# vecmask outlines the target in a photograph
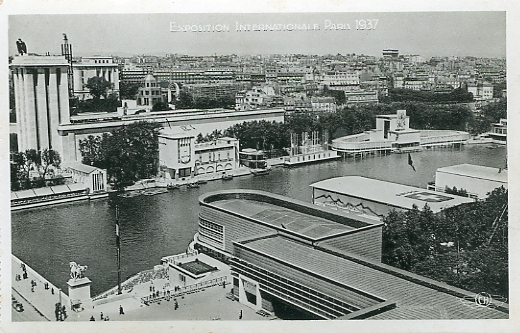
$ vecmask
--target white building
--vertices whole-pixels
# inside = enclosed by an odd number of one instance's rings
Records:
[[[508,188],[508,174],[507,169],[503,169],[467,164],[460,164],[458,165],[448,166],[437,169],[435,177],[435,191],[445,192],[446,187],[453,189],[455,186],[457,190],[465,190],[471,198],[485,199],[491,191],[502,186],[506,189]]]
[[[321,75],[320,78],[320,84],[326,86],[332,90],[338,90],[349,91],[358,90],[360,82],[359,75],[354,72],[329,72]]]
[[[265,106],[276,94],[274,87],[270,86],[265,86],[261,87],[254,87],[250,90],[239,91],[236,95],[235,100],[236,104],[235,109],[239,111],[254,110]]]
[[[467,91],[473,94],[475,100],[488,100],[493,99],[493,85],[489,83],[467,83]]]
[[[143,87],[140,87],[138,92],[137,99],[137,105],[142,107],[150,111],[156,103],[163,102],[164,100],[162,95],[161,88],[157,82],[156,78],[153,75],[149,74],[145,76]]]
[[[376,103],[379,101],[378,98],[378,92],[375,90],[359,90],[355,91],[345,92],[346,104],[368,103]]]
[[[312,111],[315,112],[329,112],[331,113],[336,112],[336,106],[335,99],[332,97],[312,97],[311,99]]]
[[[310,185],[313,189],[312,196],[312,202],[317,205],[328,207],[333,209],[379,219],[384,217],[392,210],[404,211],[412,209],[414,205],[421,209],[427,204],[435,214],[444,209],[466,203],[473,202],[473,199],[449,194],[439,194],[438,192],[410,186],[357,176],[347,176],[327,179]]]
[[[500,119],[500,121],[501,122],[492,124],[492,127],[491,132],[488,133],[488,136],[492,138],[494,143],[505,144],[506,144],[507,140],[507,119]]]
[[[101,77],[111,83],[112,87],[109,91],[109,93],[119,93],[119,73],[118,64],[113,62],[113,57],[102,57],[98,56],[96,57],[83,57],[80,62],[73,63],[74,83],[74,94],[81,100],[92,98],[86,85],[88,83],[88,79],[94,77]]]
[[[107,190],[107,174],[106,170],[91,166],[80,163],[76,163],[66,166],[65,171],[71,175],[73,183],[83,184],[88,190],[89,195],[104,194],[108,195]]]
[[[368,153],[379,152],[387,152],[399,150],[416,150],[420,144],[420,131],[409,128],[409,118],[406,114],[406,110],[398,110],[397,114],[389,115],[378,115],[376,118],[376,128],[365,132],[338,138],[332,141],[332,148],[337,151],[348,154]]]
[[[19,151],[30,149],[42,150],[48,148],[58,151],[63,159],[64,153],[63,137],[55,130],[59,125],[70,124],[70,117],[67,72],[69,64],[63,56],[15,56],[10,66],[13,73],[13,79],[15,98],[17,124],[18,144]]]
[[[195,139],[199,132],[191,125],[165,129],[159,134],[159,162],[161,171],[165,172],[166,178],[178,180],[192,177],[196,175],[217,173],[237,169],[239,166],[239,140],[232,138],[224,137],[211,142],[195,144]]]

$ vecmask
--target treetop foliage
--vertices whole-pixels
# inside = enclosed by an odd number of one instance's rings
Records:
[[[392,211],[384,218],[383,237],[383,262],[391,265],[478,293],[483,291],[504,296],[508,296],[508,237],[507,190],[501,187],[492,191],[486,200],[463,204],[445,210],[439,214],[433,214],[427,204],[422,211],[417,208],[404,212]]]

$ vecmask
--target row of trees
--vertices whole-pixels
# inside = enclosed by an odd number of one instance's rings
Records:
[[[387,264],[465,289],[478,293],[483,291],[493,294],[508,297],[508,226],[507,191],[502,187],[491,192],[486,200],[464,204],[444,210],[442,214],[434,214],[427,205],[421,211],[416,207],[406,212],[393,211],[384,219],[383,236],[383,262]]]
[[[428,91],[418,91],[407,89],[389,89],[388,96],[381,98],[381,102],[387,103],[396,102],[408,102],[412,101],[416,102],[433,103],[465,103],[473,101],[473,94],[466,91],[465,89],[457,88],[448,93],[436,93]]]
[[[155,123],[142,121],[121,127],[110,134],[105,133],[101,136],[89,136],[85,139],[80,141],[80,150],[82,154],[82,163],[106,169],[108,178],[113,183],[116,190],[120,190],[140,179],[150,178],[156,175],[158,171],[158,133],[161,126]]]
[[[56,170],[61,166],[61,159],[58,153],[51,149],[44,149],[42,152],[34,149],[30,149],[23,152],[15,152],[10,154],[10,170],[11,190],[14,191],[35,188],[62,183],[62,179],[56,179],[55,174]],[[34,177],[32,173],[36,173],[38,176]]]
[[[357,134],[375,127],[376,116],[382,114],[395,114],[397,109],[406,109],[410,119],[410,127],[418,129],[441,129],[466,130],[467,126],[473,122],[473,114],[467,107],[460,105],[440,105],[434,106],[429,104],[407,102],[409,103],[397,103],[347,106],[334,113],[313,114],[309,113],[298,113],[286,115],[284,123],[261,121],[246,122],[232,126],[224,131],[216,131],[204,137],[201,134],[198,138],[198,142],[210,141],[222,136],[229,136],[239,139],[242,148],[256,148],[265,150],[286,148],[290,146],[290,132],[297,133],[316,131],[329,133],[330,139],[343,135]]]
[[[491,128],[491,124],[499,122],[501,118],[507,118],[507,100],[504,98],[495,103],[490,104],[482,108],[481,112],[473,117],[471,122],[469,123],[468,130],[473,134],[478,134],[488,132]]]
[[[185,90],[181,90],[178,100],[176,103],[176,109],[194,109],[192,108],[205,109],[217,108],[234,109],[235,107],[235,94],[230,94],[220,97],[215,98],[211,97],[201,98],[196,98],[189,92]]]

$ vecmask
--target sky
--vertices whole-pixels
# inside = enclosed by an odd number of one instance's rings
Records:
[[[426,57],[437,56],[451,56],[506,57],[506,12],[464,11],[466,12],[327,13],[201,14],[108,14],[68,15],[10,15],[8,23],[9,55],[17,54],[15,42],[19,37],[26,42],[29,52],[59,54],[62,41],[62,33],[66,33],[76,55],[163,55],[170,53],[195,55],[258,54],[345,54],[350,53],[380,56],[384,48],[398,49],[401,54],[418,54]],[[257,24],[285,24],[287,29],[292,24],[304,24],[316,30],[288,31],[237,31],[237,23],[243,26]],[[179,30],[179,26],[194,25],[214,26],[218,30],[218,24],[229,27],[229,31],[216,32],[170,31]],[[373,26],[377,22],[374,30],[356,30],[356,20],[371,20]],[[342,30],[341,23],[346,29],[347,23],[351,30]]]

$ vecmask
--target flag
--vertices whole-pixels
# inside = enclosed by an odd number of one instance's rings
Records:
[[[408,153],[408,163],[413,169],[415,173],[416,171],[416,170],[413,164],[413,161],[411,157],[410,153]]]
[[[115,227],[116,239],[116,243],[117,249],[119,252],[120,248],[120,243],[119,226],[119,210],[117,206],[116,208],[116,223]]]

